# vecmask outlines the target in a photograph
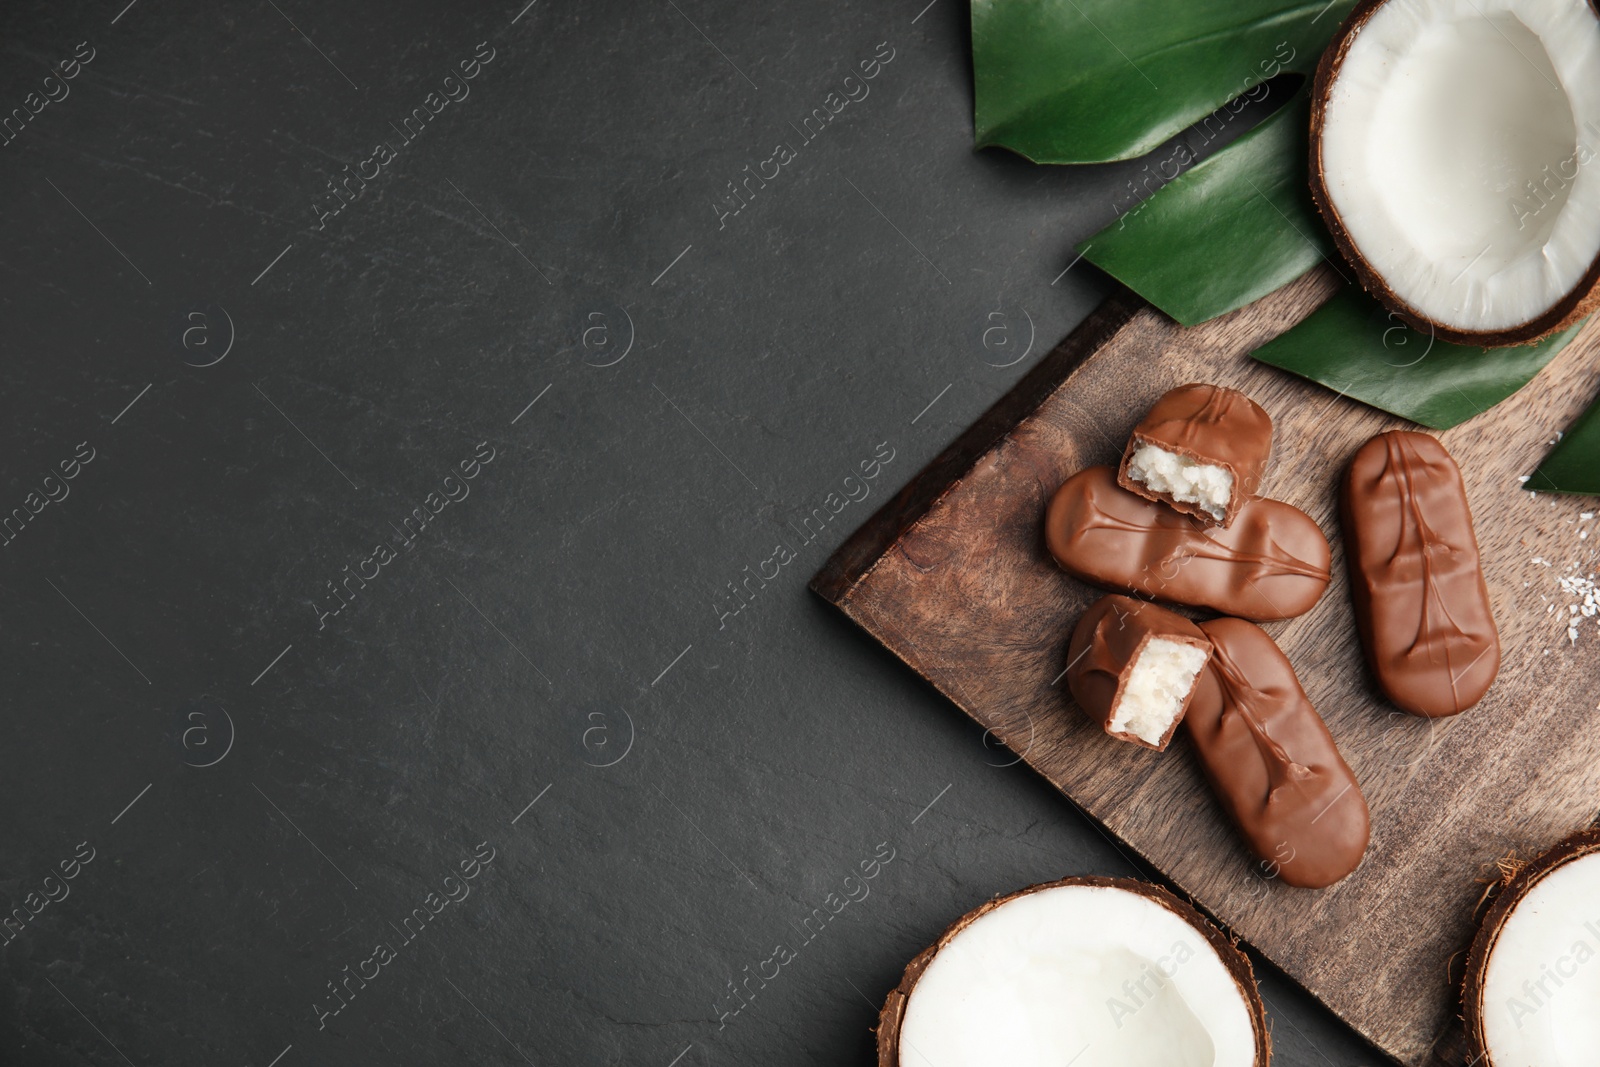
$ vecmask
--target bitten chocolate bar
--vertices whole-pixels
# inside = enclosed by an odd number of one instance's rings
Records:
[[[1461,472],[1444,447],[1428,434],[1396,430],[1377,435],[1358,450],[1345,476],[1341,503],[1356,621],[1368,661],[1381,688],[1395,705],[1413,714],[1432,717],[1455,715],[1480,701],[1498,673],[1500,649]]]
[[[1109,736],[1159,751],[1164,750],[1189,705],[1197,679],[1212,650],[1209,642],[1195,623],[1153,603],[1113,594],[1094,602],[1076,624],[1068,650],[1067,683],[1076,702]]]
[[[1239,390],[1208,384],[1187,384],[1165,393],[1133,431],[1118,470],[1118,485],[1149,500],[1162,502],[1209,525],[1229,526],[1259,488],[1271,453],[1272,421],[1265,411]]]

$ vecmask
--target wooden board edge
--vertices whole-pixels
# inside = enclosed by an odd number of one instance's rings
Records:
[[[842,543],[811,578],[809,588],[829,602],[842,608],[851,590],[934,503],[952,489],[1023,418],[1035,410],[1086,359],[1149,304],[1124,286],[1109,296],[1008,391]]]
[[[874,637],[877,643],[971,719],[961,697],[908,657],[905,650],[874,631],[884,621],[862,612],[852,596],[880,559],[980,462],[1024,418],[1038,408],[1095,352],[1150,304],[1129,289],[1120,286],[1021,379],[836,548],[809,581],[809,588]],[[1079,816],[1131,860],[1140,877],[1168,889],[1191,904],[1230,937],[1239,938],[1230,925],[1152,861],[1064,791],[1050,783]],[[1322,1005],[1377,1058],[1400,1067],[1408,1063],[1381,1046],[1377,1038],[1327,1007],[1320,996],[1243,938],[1259,962],[1278,979]],[[1465,1061],[1465,1043],[1458,1002],[1415,1067],[1458,1067]],[[1043,771],[1024,758],[1032,772],[1050,781]],[[1313,304],[1312,311],[1332,295],[1331,291]],[[1452,992],[1459,1000],[1459,985],[1452,980]],[[1591,824],[1600,828],[1600,813]]]

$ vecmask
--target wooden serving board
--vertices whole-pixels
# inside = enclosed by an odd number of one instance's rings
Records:
[[[1518,483],[1600,388],[1600,329],[1592,323],[1527,390],[1441,437],[1464,471],[1503,645],[1500,676],[1484,703],[1451,720],[1421,720],[1387,706],[1365,670],[1354,626],[1337,520],[1336,485],[1351,455],[1370,435],[1403,422],[1249,359],[1248,354],[1331,296],[1336,282],[1322,270],[1238,312],[1195,328],[1182,328],[1129,293],[1111,298],[841,547],[812,581],[812,589],[836,605],[1209,912],[1395,1060],[1408,1065],[1454,1062],[1459,958],[1474,931],[1474,911],[1498,857],[1530,854],[1594,820],[1600,798],[1600,639],[1591,619],[1575,646],[1548,607],[1568,610],[1554,579],[1573,559],[1594,557],[1574,524],[1586,500],[1522,492]],[[1262,492],[1302,507],[1320,522],[1333,544],[1335,581],[1312,613],[1267,627],[1287,653],[1361,783],[1373,814],[1372,843],[1359,871],[1326,891],[1292,889],[1264,876],[1217,809],[1185,736],[1162,755],[1110,740],[1073,707],[1061,682],[1068,632],[1079,613],[1101,593],[1057,570],[1042,541],[1046,500],[1067,476],[1087,465],[1114,462],[1137,419],[1164,390],[1195,379],[1238,387],[1264,406],[1276,422],[1275,458]]]

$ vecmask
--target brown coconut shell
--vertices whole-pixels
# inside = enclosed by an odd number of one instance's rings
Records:
[[[1189,904],[1160,886],[1134,879],[1091,876],[1078,876],[1037,884],[987,902],[957,919],[935,942],[916,955],[907,966],[899,985],[887,995],[876,1030],[879,1067],[900,1067],[898,1050],[901,1025],[912,990],[933,959],[954,937],[978,919],[1009,902],[1032,893],[1064,886],[1086,886],[1114,888],[1138,894],[1169,910],[1197,930],[1220,957],[1243,994],[1248,1007],[1256,1040],[1255,1067],[1265,1067],[1270,1062],[1271,1042],[1263,1005],[1249,960],[1232,940]]]
[[[1462,984],[1463,1021],[1472,1063],[1493,1067],[1484,1032],[1483,1013],[1483,993],[1488,961],[1510,914],[1542,879],[1563,866],[1600,850],[1600,828],[1591,828],[1572,834],[1524,865],[1502,883],[1482,921],[1469,951]]]
[[[1486,348],[1531,344],[1590,315],[1600,304],[1600,255],[1596,258],[1574,287],[1537,318],[1509,329],[1464,331],[1433,322],[1398,296],[1358,251],[1328,193],[1322,158],[1322,140],[1328,97],[1349,48],[1369,19],[1388,0],[1363,0],[1350,13],[1321,57],[1312,86],[1309,165],[1311,194],[1342,258],[1354,271],[1362,287],[1392,313],[1414,329],[1450,343]]]

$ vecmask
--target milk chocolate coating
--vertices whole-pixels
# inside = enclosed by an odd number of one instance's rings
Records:
[[[1315,520],[1289,504],[1259,497],[1246,502],[1230,527],[1203,526],[1189,517],[1119,488],[1111,466],[1089,467],[1068,479],[1050,500],[1044,529],[1049,550],[1062,568],[1080,579],[1153,599],[1206,608],[1225,614],[1260,621],[1288,618],[1304,613],[1316,603],[1330,580],[1330,548]]]
[[[1288,659],[1264,630],[1238,619],[1224,618],[1199,624],[1214,648],[1212,658],[1200,678],[1184,722],[1219,801],[1268,877],[1277,876],[1290,886],[1320,888],[1338,881],[1358,867],[1370,837],[1369,811],[1352,772],[1342,758],[1329,731],[1303,691]]]
[[[1243,393],[1227,387],[1197,383],[1177,387],[1162,396],[1133,431],[1118,470],[1118,485],[1146,499],[1163,502],[1207,525],[1231,526],[1240,509],[1258,490],[1271,454],[1272,422],[1266,411]],[[1155,493],[1128,475],[1128,468],[1135,451],[1145,443],[1203,463],[1222,467],[1233,475],[1233,487],[1221,522],[1195,503],[1176,501],[1167,493]]]
[[[1479,702],[1497,675],[1500,655],[1499,642],[1460,470],[1441,444],[1428,434],[1396,430],[1376,435],[1356,453],[1343,483],[1342,512],[1355,613],[1366,657],[1383,691],[1395,705],[1414,714],[1431,717],[1454,715]]]
[[[1082,616],[1074,629],[1068,652],[1067,683],[1078,705],[1113,737],[1159,751],[1165,750],[1194,693],[1192,689],[1177,717],[1156,746],[1131,733],[1111,730],[1111,722],[1123,695],[1122,688],[1132,665],[1152,637],[1192,645],[1210,653],[1209,641],[1193,622],[1154,604],[1113,594],[1096,601]]]

